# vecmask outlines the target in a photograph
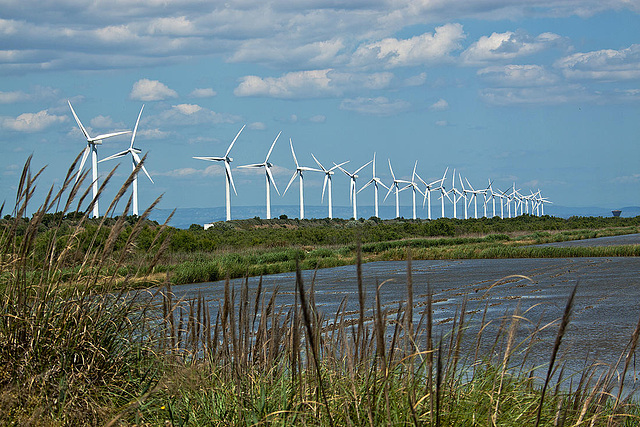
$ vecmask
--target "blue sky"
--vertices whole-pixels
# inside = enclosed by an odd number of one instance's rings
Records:
[[[213,2],[207,1],[18,1],[0,1],[0,200],[13,201],[22,165],[31,153],[35,168],[47,165],[38,191],[60,183],[71,161],[86,145],[66,103],[70,100],[82,122],[94,134],[132,128],[141,106],[146,104],[135,143],[148,155],[146,166],[156,184],[140,176],[141,209],[163,193],[162,208],[224,206],[224,173],[221,165],[195,160],[192,156],[221,156],[242,125],[247,125],[230,154],[238,196],[232,195],[232,205],[264,205],[265,191],[262,171],[235,170],[238,165],[262,162],[273,139],[282,130],[271,159],[278,188],[283,191],[294,169],[288,142],[292,138],[300,164],[315,167],[311,153],[327,166],[349,160],[346,169],[355,170],[377,153],[378,175],[389,184],[388,158],[399,176],[409,180],[416,159],[419,173],[426,181],[440,177],[446,167],[457,170],[476,187],[484,187],[491,178],[495,188],[507,189],[513,182],[526,193],[539,190],[557,205],[619,207],[640,204],[640,5],[639,1],[563,0],[508,1],[504,0],[401,0],[353,1],[348,8],[334,0]],[[322,174],[308,174],[305,183],[305,202],[310,205],[321,205]],[[108,139],[98,148],[99,159],[128,148],[129,136]],[[334,204],[348,206],[349,179],[338,173],[334,179]],[[104,198],[112,196],[131,170],[125,158]],[[281,198],[274,196],[273,205],[297,204],[297,185]],[[359,203],[372,205],[372,190],[359,194]],[[359,187],[371,176],[370,167],[360,173]],[[101,177],[116,163],[100,163]],[[410,193],[401,193],[402,205],[410,205]]]

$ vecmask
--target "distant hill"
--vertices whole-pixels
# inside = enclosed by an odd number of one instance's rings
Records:
[[[187,228],[192,224],[202,224],[225,220],[225,207],[216,207],[214,208],[177,208],[174,216],[170,222],[171,226],[179,228]],[[622,211],[621,217],[634,217],[640,215],[640,207],[636,206],[618,208],[582,207],[570,207],[551,205],[545,207],[545,214],[563,218],[574,216],[600,216],[605,217],[612,216],[611,209],[618,209]],[[266,214],[264,206],[233,206],[231,216],[235,219],[244,219],[256,217],[265,218]],[[299,207],[295,205],[272,206],[272,217],[276,218],[283,214],[291,218],[299,218]],[[328,211],[326,206],[306,206],[305,211],[305,218],[328,218]],[[334,218],[352,218],[352,207],[335,206],[333,210]],[[172,209],[157,209],[152,212],[151,218],[161,223],[165,221]],[[380,216],[384,219],[392,219],[395,215],[395,206],[380,206]],[[374,215],[373,206],[363,206],[358,208],[358,217],[368,218]],[[400,215],[410,219],[412,215],[412,206],[402,206]],[[440,207],[436,206],[432,211],[434,218],[438,216]],[[426,217],[425,211],[421,209],[419,212],[421,216]],[[447,205],[448,213],[451,208]]]

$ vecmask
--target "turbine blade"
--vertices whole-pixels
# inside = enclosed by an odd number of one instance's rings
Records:
[[[242,126],[242,127],[233,140],[227,150],[225,154],[225,157],[227,157],[236,141],[243,130],[245,128],[246,124]],[[235,189],[234,190],[235,192]]]
[[[364,168],[373,162],[373,160],[372,160],[368,162],[362,166],[353,173],[354,175],[361,171]]]
[[[369,186],[371,184],[375,182],[375,181],[376,180],[372,179],[369,181],[362,187],[361,188],[357,193],[359,193]]]
[[[292,142],[292,140],[290,137],[290,145],[293,158],[296,165],[296,168],[299,169],[299,165],[296,158]]]
[[[323,183],[323,187],[322,191],[321,202],[323,202],[324,198],[325,191],[327,183],[329,176],[329,174],[325,174],[324,180]]]
[[[76,176],[76,182],[78,181],[81,174],[86,161],[90,151],[90,147],[91,146],[87,145],[83,153],[83,154],[80,165],[79,166],[78,172]]]
[[[335,164],[335,162],[333,167],[328,170],[331,171],[332,171],[336,169],[337,168],[342,168],[340,167],[350,162],[349,160],[346,161],[339,164]]]
[[[88,141],[93,142],[98,141],[116,136],[127,134],[132,132],[129,130],[125,131],[121,131],[105,134],[99,135],[93,138],[89,138]]]
[[[266,169],[266,173],[268,177],[270,182],[273,184],[274,188],[278,194],[279,196],[280,194],[276,184],[275,180],[271,172],[270,167],[267,166],[265,169]]]
[[[197,156],[192,158],[197,159],[209,161],[223,161],[226,159],[219,157],[199,157]]]
[[[133,146],[136,134],[137,134],[137,130],[140,119],[144,108],[144,104],[143,104],[139,113],[132,135],[130,146],[130,148],[133,148]]]
[[[235,186],[231,172],[231,168],[230,167],[229,162],[225,161],[225,168],[227,176],[227,177],[229,180],[236,196],[237,196],[237,192]]]
[[[265,163],[267,163],[269,158],[276,143],[282,132],[283,131],[280,131],[274,140],[269,150],[265,160]]]
[[[393,185],[388,188],[388,191],[383,200],[383,202],[385,202],[389,195],[391,193],[394,186],[395,185]]]
[[[263,163],[261,164],[255,164],[243,165],[236,167],[239,168],[256,168],[263,167],[266,165]]]
[[[392,177],[395,182],[396,180],[391,164],[390,159],[388,159],[389,166]]]
[[[105,158],[97,162],[99,163],[117,158],[124,156],[129,153],[129,150],[125,150],[125,151],[120,152]]]
[[[313,154],[312,152],[311,154],[314,160],[318,165],[325,173],[328,172],[325,168],[317,159]]]
[[[292,176],[283,194],[283,196],[285,195],[288,189],[294,181],[297,176],[299,172],[296,170]]]
[[[74,110],[69,100],[68,99],[68,104],[75,119],[80,129],[84,135],[88,142],[91,138],[79,119]],[[83,167],[79,168],[82,169],[82,168]]]

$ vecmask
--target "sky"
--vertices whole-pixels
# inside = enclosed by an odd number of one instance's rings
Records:
[[[240,129],[246,125],[229,155],[238,196],[232,193],[231,206],[252,206],[265,204],[265,182],[262,170],[236,169],[239,165],[262,162],[277,133],[282,132],[270,159],[278,188],[282,194],[295,168],[289,145],[290,138],[301,166],[317,167],[311,153],[327,167],[349,160],[344,167],[352,172],[376,156],[377,175],[390,185],[389,160],[397,177],[410,180],[416,160],[418,174],[426,181],[438,180],[449,167],[447,187],[451,187],[451,170],[455,169],[476,188],[485,188],[491,179],[494,189],[507,189],[514,184],[526,194],[537,191],[557,205],[615,208],[640,204],[640,0],[376,0],[368,1],[302,0],[160,1],[0,0],[0,200],[12,207],[22,167],[30,154],[34,172],[45,166],[34,198],[41,201],[50,186],[59,187],[72,161],[87,145],[69,109],[68,100],[91,135],[131,129],[144,104],[135,144],[147,157],[146,166],[155,183],[140,175],[140,210],[162,195],[161,208],[224,207],[224,166],[192,158],[196,156],[222,156]],[[131,161],[99,163],[99,179],[118,166],[102,200],[110,200],[131,171]],[[305,174],[305,205],[321,205],[323,174]],[[349,206],[349,178],[338,170],[333,179],[333,205]],[[99,160],[129,147],[130,135],[106,139],[98,148]],[[299,188],[295,182],[282,198],[273,192],[273,205],[297,205]],[[367,189],[358,195],[358,204],[373,205],[373,190]],[[372,177],[370,165],[359,173],[358,188]],[[410,192],[403,192],[400,204],[411,205]]]

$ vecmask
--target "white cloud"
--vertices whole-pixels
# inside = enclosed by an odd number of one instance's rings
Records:
[[[326,116],[322,115],[315,115],[309,118],[310,123],[311,122],[316,123],[324,123],[326,120]]]
[[[211,88],[197,88],[192,91],[189,96],[191,97],[198,98],[207,98],[216,96],[218,94]]]
[[[168,98],[173,98],[178,97],[178,93],[171,89],[164,84],[157,80],[141,79],[134,83],[132,90],[129,97],[134,100],[145,101],[155,101],[164,100]]]
[[[3,127],[10,130],[22,132],[38,132],[43,130],[58,123],[62,123],[67,120],[67,116],[60,116],[52,114],[49,114],[48,110],[43,110],[37,113],[24,113],[15,118],[4,118],[2,121]]]
[[[489,104],[498,106],[529,105],[551,105],[562,104],[570,102],[582,102],[595,100],[599,97],[588,93],[583,86],[573,85],[509,88],[490,88],[480,91],[480,97]]]
[[[371,74],[343,73],[328,69],[293,72],[285,74],[280,77],[270,77],[246,76],[242,78],[240,83],[233,92],[237,96],[258,96],[290,99],[338,96],[348,91],[367,89],[380,89],[388,87],[393,77],[392,73],[375,73]]]
[[[482,36],[478,41],[474,43],[461,54],[462,63],[473,65],[478,65],[500,61],[506,61],[525,56],[534,54],[558,45],[561,43],[562,39],[559,35],[551,33],[544,33],[537,36],[533,37],[523,32],[513,32],[509,31],[504,33],[492,33],[491,36]]]
[[[386,38],[380,41],[359,47],[353,55],[352,65],[368,66],[380,64],[387,67],[412,66],[449,60],[451,53],[461,48],[461,42],[465,37],[462,25],[457,24],[447,24],[436,28],[434,33],[426,33],[407,39]]]
[[[150,118],[150,122],[155,126],[163,128],[169,125],[183,126],[210,123],[236,123],[241,119],[237,116],[224,113],[218,113],[196,104],[179,104],[171,106],[171,108],[162,112],[158,115]]]
[[[203,169],[198,169],[189,167],[176,169],[165,172],[154,172],[154,175],[159,176],[165,176],[177,178],[191,177],[193,176],[198,177],[202,177],[221,176],[225,174],[224,166],[221,166],[217,164],[213,164]],[[198,159],[194,159],[194,161],[197,161],[202,162]]]
[[[289,34],[269,38],[252,39],[242,42],[230,58],[230,62],[245,62],[265,64],[271,66],[277,64],[284,68],[297,67],[313,68],[333,65],[337,62],[343,62],[339,58],[340,52],[346,48],[343,41],[338,38],[307,43],[293,44]]]
[[[254,130],[266,130],[266,127],[265,123],[261,122],[253,122],[248,125],[248,128]]]
[[[113,119],[109,116],[108,116],[99,115],[93,118],[92,118],[90,122],[91,126],[99,128],[105,128],[114,127],[114,123]]]
[[[340,103],[340,108],[344,110],[353,111],[363,114],[372,115],[392,115],[407,110],[410,106],[409,102],[402,100],[390,100],[385,97],[367,98],[360,97],[353,99],[345,99]]]
[[[419,86],[423,85],[426,81],[427,77],[427,72],[423,72],[419,74],[405,79],[404,81],[404,85],[410,87],[415,86]]]
[[[448,125],[448,122],[445,120],[440,120],[435,122],[435,124],[438,126],[444,127]]]
[[[487,81],[498,86],[520,87],[525,86],[544,86],[556,84],[559,80],[558,76],[546,70],[545,67],[538,65],[507,65],[505,66],[496,66],[488,67],[478,70],[477,74],[482,77]]]
[[[7,104],[19,102],[28,99],[28,97],[25,93],[20,91],[4,92],[0,91],[0,104]]]
[[[449,105],[447,101],[443,99],[439,99],[439,100],[430,106],[429,109],[433,111],[441,111],[445,110],[449,108]]]
[[[556,62],[555,66],[561,70],[565,77],[572,79],[614,80],[616,81],[623,80],[640,79],[640,44],[634,44],[627,48],[619,50],[608,49],[583,53],[576,53],[563,58]]]

